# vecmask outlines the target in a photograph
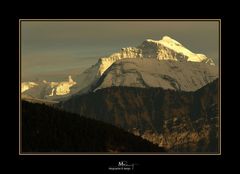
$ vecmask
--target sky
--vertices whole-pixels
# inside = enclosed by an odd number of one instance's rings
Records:
[[[201,53],[212,58],[217,65],[219,61],[219,21],[23,21],[21,23],[21,69],[22,81],[37,80],[59,80],[67,77],[68,75],[80,73],[97,62],[100,57],[108,56],[115,52],[118,52],[121,48],[130,46],[134,47],[140,45],[144,40],[148,39],[159,40],[166,35],[176,40],[194,53]]]

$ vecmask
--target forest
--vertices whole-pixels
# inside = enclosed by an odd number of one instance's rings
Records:
[[[76,152],[81,153],[95,153],[93,152],[102,153],[113,153],[128,152],[132,153],[143,152],[165,152],[165,149],[151,143],[122,129],[103,122],[81,116],[77,114],[73,114],[54,107],[43,104],[32,103],[25,101],[21,101],[21,107],[22,111],[21,116],[21,149],[22,153],[34,152],[59,153],[67,152],[74,153]]]

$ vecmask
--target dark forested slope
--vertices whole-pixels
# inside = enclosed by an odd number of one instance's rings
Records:
[[[22,130],[22,152],[162,152],[165,150],[141,138],[127,132],[121,129],[105,123],[80,116],[76,114],[72,114],[43,104],[35,104],[24,101],[22,101],[22,112],[21,116]]]

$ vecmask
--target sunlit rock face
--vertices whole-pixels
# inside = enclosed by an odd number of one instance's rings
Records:
[[[142,58],[142,50],[134,47],[129,47],[125,48],[122,48],[120,52],[116,53],[113,54],[108,57],[104,57],[99,59],[99,70],[98,74],[101,76],[115,61],[126,58]]]
[[[73,81],[70,75],[69,77],[69,81],[63,82],[61,82],[57,85],[55,91],[56,89],[56,95],[65,95],[69,93],[70,91],[70,87],[71,87],[77,83]]]
[[[113,54],[108,57],[106,57],[100,58],[99,63],[99,75],[102,75],[108,67],[110,67],[115,61],[126,58],[152,58],[160,60],[166,60],[183,61],[198,62],[202,62],[206,63],[210,65],[215,65],[212,59],[211,58],[207,58],[204,54],[196,54],[192,52],[186,48],[180,43],[173,39],[167,36],[163,36],[162,40],[156,40],[148,39],[143,42],[140,46],[136,47],[132,47],[122,48],[120,52],[116,53]]]
[[[32,88],[36,86],[37,86],[39,85],[33,82],[23,82],[21,85],[21,93],[23,93],[23,92]]]
[[[204,54],[196,54],[192,52],[186,48],[180,43],[173,39],[167,36],[163,36],[162,40],[156,41],[157,40],[148,39],[141,44],[138,48],[142,50],[142,53],[143,57],[153,58],[157,58],[159,60],[168,60],[181,61],[200,62],[206,63],[210,65],[215,65],[212,59],[211,58],[207,58]]]
[[[22,93],[29,95],[29,96],[38,98],[43,99],[48,99],[55,96],[63,96],[68,94],[71,92],[70,88],[76,84],[76,82],[72,80],[71,76],[69,76],[68,79],[68,81],[58,82],[48,82],[45,80],[44,80],[41,82],[23,82],[21,86],[22,86],[22,90],[21,88]]]

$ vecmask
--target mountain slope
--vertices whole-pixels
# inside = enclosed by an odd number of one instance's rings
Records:
[[[59,107],[71,112],[77,113],[121,127],[155,143],[174,151],[193,151],[218,152],[218,125],[219,120],[218,109],[219,105],[218,100],[218,80],[215,81],[200,89],[195,92],[185,92],[181,91],[165,90],[161,88],[144,88],[122,87],[114,87],[102,89],[95,92],[80,96],[75,96],[68,100],[59,104]]]
[[[164,149],[152,144],[149,142],[131,134],[123,130],[99,121],[88,119],[75,114],[71,114],[45,105],[29,103],[24,101],[22,103],[22,152],[116,152],[164,152]]]
[[[217,67],[201,63],[189,62],[167,61],[163,60],[159,61],[156,59],[144,59],[141,58],[137,59],[124,59],[116,61],[102,76],[96,85],[94,90],[114,86],[142,87],[142,88],[151,87],[160,87],[165,89],[169,89],[185,91],[194,91],[211,82],[218,77],[218,71]]]

